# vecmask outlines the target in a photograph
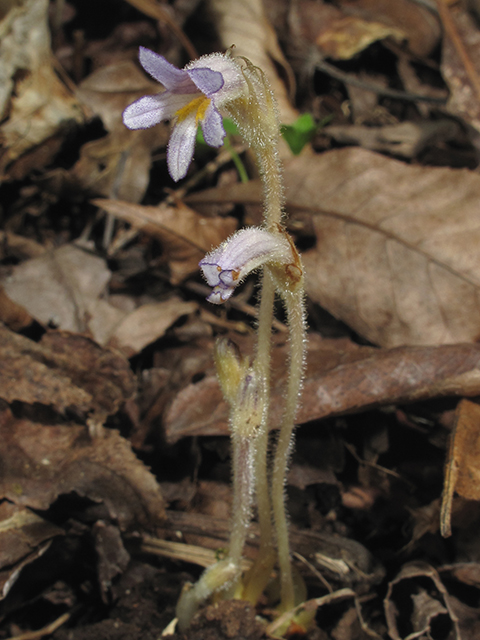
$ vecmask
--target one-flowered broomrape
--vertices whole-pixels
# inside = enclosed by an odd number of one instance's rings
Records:
[[[208,145],[217,148],[222,145],[226,134],[220,109],[227,103],[234,101],[247,91],[247,85],[238,62],[224,54],[213,54],[205,56],[188,64],[184,69],[178,69],[161,56],[141,46],[139,56],[142,66],[151,76],[165,87],[165,91],[156,95],[144,96],[125,109],[123,116],[124,124],[131,129],[147,129],[165,120],[173,119],[175,123],[171,135],[167,153],[167,161],[170,174],[176,182],[185,176],[193,156],[197,129],[199,122],[201,124],[205,141]]]
[[[240,230],[204,257],[199,266],[212,290],[207,300],[219,305],[229,299],[236,288],[251,271],[262,269],[262,283],[260,288],[256,347],[253,359],[242,358],[230,343],[220,340],[215,348],[215,361],[220,385],[230,408],[233,474],[233,504],[231,530],[227,557],[208,568],[195,585],[187,585],[180,597],[177,607],[179,630],[185,629],[198,609],[214,594],[218,597],[238,597],[256,604],[269,582],[276,561],[280,571],[280,611],[292,611],[297,603],[290,558],[287,521],[284,502],[284,485],[295,419],[303,380],[305,345],[305,327],[303,269],[301,259],[284,227],[283,186],[277,151],[279,128],[275,100],[262,71],[245,59],[235,59],[229,54],[210,54],[190,63],[180,70],[154,52],[140,48],[140,61],[145,70],[163,85],[165,90],[159,94],[142,97],[124,110],[124,124],[131,129],[149,128],[164,120],[172,120],[173,128],[167,152],[168,171],[176,182],[185,176],[192,159],[198,124],[202,126],[205,142],[213,147],[220,147],[225,137],[221,111],[227,113],[234,121],[248,145],[255,151],[264,185],[265,206],[262,226]],[[290,335],[289,375],[284,394],[283,418],[278,426],[270,423],[270,385],[271,337],[275,294],[280,295],[285,307]],[[257,513],[260,530],[260,546],[257,558],[251,570],[243,574],[243,551],[251,517],[254,495],[258,506]],[[272,457],[270,455],[269,429],[276,426],[279,430]]]

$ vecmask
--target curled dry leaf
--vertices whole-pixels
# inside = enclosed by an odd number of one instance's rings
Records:
[[[287,207],[312,221],[317,245],[303,254],[307,292],[311,298],[372,342],[384,346],[442,344],[475,341],[480,334],[480,264],[478,260],[478,248],[480,240],[480,213],[478,207],[480,176],[467,170],[410,166],[361,149],[348,148],[328,152],[314,158],[294,158],[286,169]]]
[[[49,546],[53,537],[65,534],[62,529],[44,519],[27,508],[17,506],[5,501],[0,504],[0,600],[5,598],[21,572],[22,568],[43,554]]]
[[[480,393],[480,345],[450,345],[438,347],[416,347],[385,350],[357,346],[346,340],[322,340],[311,334],[308,345],[306,378],[297,422],[301,423],[344,413],[363,410],[381,404],[393,404],[451,395],[476,395]],[[216,377],[212,374],[195,383],[191,383],[178,393],[164,416],[164,427],[167,440],[173,443],[185,436],[202,435],[228,435],[228,408],[223,399]],[[287,354],[287,346],[276,346],[273,355],[272,426],[280,424],[282,401],[286,379],[285,358]],[[241,344],[242,353],[248,353],[248,345]]]
[[[198,271],[198,262],[206,253],[226,239],[236,229],[237,221],[233,217],[219,218],[205,218],[181,202],[173,204],[163,203],[156,207],[150,206],[134,205],[123,201],[97,199],[92,202],[102,208],[110,214],[128,222],[144,232],[157,238],[162,244],[166,260],[170,266],[172,284],[178,284],[189,276]]]
[[[358,17],[350,16],[344,16],[332,22],[327,29],[324,30],[317,36],[316,43],[324,55],[333,59],[346,60],[351,58],[366,48],[374,42],[390,37],[400,42],[406,38],[406,34],[401,30],[397,28],[388,26],[379,22],[366,21]]]
[[[2,448],[0,452],[0,498],[5,498],[17,505],[46,510],[60,495],[74,492],[95,502],[104,503],[110,518],[118,523],[121,530],[140,527],[151,530],[164,518],[164,505],[159,486],[152,474],[134,454],[129,443],[113,430],[105,430],[102,437],[90,439],[86,427],[81,426],[56,424],[52,426],[15,418],[7,407],[3,407],[0,413],[0,428],[2,435]]]
[[[457,408],[454,428],[452,432],[449,450],[446,463],[444,488],[442,501],[441,518],[441,531],[443,536],[451,536],[451,517],[453,496],[454,492],[469,500],[480,501],[480,405],[463,398]]]
[[[19,401],[29,404],[39,403],[48,406],[53,406],[57,411],[62,412],[69,408],[82,413],[93,411],[101,415],[107,415],[115,413],[124,401],[132,395],[135,387],[134,377],[126,358],[117,352],[101,347],[88,338],[60,332],[53,332],[45,334],[39,344],[0,325],[0,397],[9,402]]]
[[[403,640],[397,625],[400,611],[404,609],[404,604],[407,589],[413,601],[413,609],[410,620],[414,633],[408,636],[410,638],[430,636],[431,625],[437,617],[442,616],[448,620],[441,620],[442,628],[447,629],[451,624],[453,634],[449,637],[459,640],[463,637],[460,631],[459,621],[455,611],[454,597],[450,596],[437,571],[432,567],[425,563],[418,562],[405,565],[394,580],[390,582],[384,604],[389,634],[392,640]],[[428,584],[428,592],[424,590],[424,584]],[[403,583],[402,588],[397,586]],[[395,601],[398,596],[398,605]],[[406,622],[401,619],[402,625]]]
[[[278,64],[284,69],[289,80],[291,92],[294,92],[295,82],[293,73],[281,50],[275,33],[265,14],[262,0],[209,0],[209,7],[212,13],[222,45],[225,49],[235,45],[235,55],[247,57],[253,64],[264,71],[270,83],[278,103],[279,115],[282,123],[289,124],[297,119],[298,113],[292,106],[285,86],[279,76],[274,63]]]
[[[4,149],[0,166],[1,172],[12,161],[58,132],[60,128],[70,121],[81,121],[83,116],[77,100],[58,79],[53,67],[53,58],[50,46],[50,34],[48,22],[48,0],[27,0],[21,3],[13,3],[0,22],[0,121],[8,114],[8,119],[0,126],[0,134]]]

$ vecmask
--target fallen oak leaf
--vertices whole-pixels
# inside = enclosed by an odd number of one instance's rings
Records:
[[[336,317],[341,319],[372,343],[388,347],[419,344],[443,344],[475,341],[480,334],[480,311],[478,299],[480,284],[480,264],[477,257],[480,234],[480,214],[478,210],[479,176],[467,170],[411,166],[362,149],[349,148],[327,152],[313,158],[294,157],[286,169],[287,207],[291,212],[304,215],[312,222],[317,241],[316,247],[303,253],[307,294]]]

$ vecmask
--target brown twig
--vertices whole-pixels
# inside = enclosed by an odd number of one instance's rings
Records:
[[[131,5],[146,15],[152,18],[163,22],[169,26],[187,52],[191,60],[198,58],[198,54],[194,46],[188,37],[166,10],[159,4],[150,0],[125,0]]]
[[[71,614],[67,612],[62,615],[51,623],[40,629],[33,631],[28,631],[16,636],[12,636],[7,640],[36,640],[44,636],[52,634],[69,619]]]
[[[377,94],[384,97],[411,102],[427,102],[439,104],[446,104],[446,99],[441,97],[409,93],[403,91],[387,88],[373,83],[369,83],[362,80],[351,74],[342,71],[319,56],[315,61],[315,67],[330,76],[339,81]]]

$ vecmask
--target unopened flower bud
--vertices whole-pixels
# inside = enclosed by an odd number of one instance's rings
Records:
[[[214,351],[214,358],[217,372],[217,376],[225,398],[231,404],[235,401],[241,383],[245,376],[248,365],[248,362],[241,357],[237,345],[232,341],[221,337],[215,344]]]

